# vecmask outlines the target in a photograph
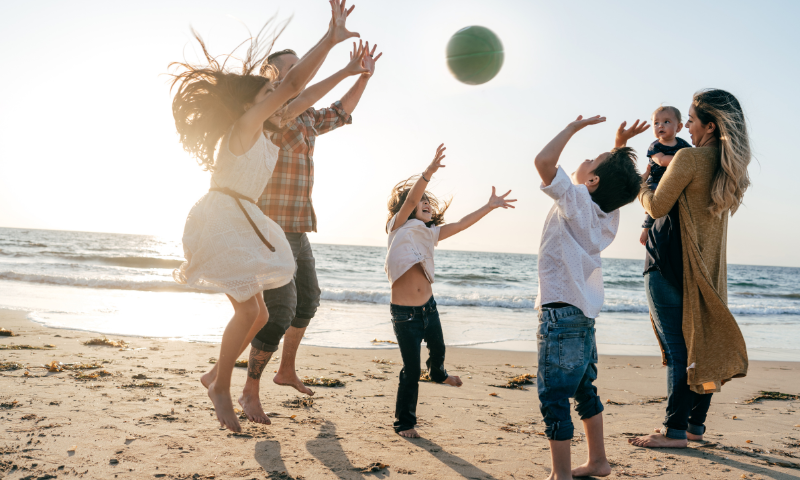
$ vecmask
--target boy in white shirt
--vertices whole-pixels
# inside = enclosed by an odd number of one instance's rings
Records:
[[[602,403],[592,382],[597,378],[597,354],[594,333],[594,320],[601,310],[604,296],[600,252],[611,244],[617,232],[619,221],[619,208],[635,200],[643,181],[635,166],[636,156],[632,149],[624,146],[628,139],[646,130],[648,125],[637,122],[626,131],[624,122],[618,129],[615,149],[581,163],[571,177],[558,165],[559,156],[572,136],[586,126],[604,122],[606,118],[598,116],[586,119],[579,116],[551,141],[536,157],[535,166],[542,180],[541,190],[556,201],[546,219],[538,256],[539,288],[536,305],[539,310],[537,388],[551,451],[552,469],[549,480],[571,479],[575,476],[607,476],[612,472],[605,454],[603,439]],[[570,416],[569,397],[575,398],[575,407],[584,425],[589,449],[588,462],[575,469],[571,469],[570,444],[574,429]]]

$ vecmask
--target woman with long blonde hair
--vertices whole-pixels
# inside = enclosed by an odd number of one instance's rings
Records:
[[[668,397],[664,425],[653,434],[628,440],[635,446],[683,448],[689,440],[701,441],[705,430],[705,422],[712,395],[729,379],[746,376],[748,364],[745,342],[736,322],[727,305],[726,245],[728,220],[741,206],[744,194],[750,184],[747,168],[751,160],[750,144],[744,113],[737,99],[726,90],[710,89],[695,93],[686,123],[694,148],[681,149],[674,157],[654,193],[644,186],[639,198],[646,211],[654,218],[670,216],[674,224],[670,242],[679,242],[678,249],[682,258],[672,264],[682,266],[677,276],[680,286],[665,278],[656,267],[645,272],[646,291],[653,325],[667,370]],[[674,245],[668,249],[661,245],[662,251],[675,252]]]
[[[186,222],[183,238],[185,261],[173,274],[176,282],[227,294],[235,312],[224,331],[219,358],[214,368],[201,378],[221,425],[235,432],[241,430],[230,396],[230,382],[235,361],[268,320],[268,312],[261,295],[261,291],[280,287],[290,282],[296,268],[290,247],[283,232],[278,225],[263,214],[254,201],[265,188],[277,161],[278,149],[264,135],[264,123],[289,100],[299,94],[315,73],[334,45],[358,34],[346,30],[346,19],[353,7],[346,9],[344,0],[331,0],[332,15],[327,33],[319,43],[296,64],[277,87],[273,83],[275,72],[269,68],[260,76],[257,71],[270,51],[259,48],[259,40],[265,30],[252,39],[240,73],[226,69],[226,63],[234,58],[229,55],[222,64],[209,54],[202,40],[195,34],[206,57],[207,65],[175,64],[181,70],[174,75],[173,87],[178,86],[173,102],[173,114],[181,143],[211,175],[211,188],[192,208]]]

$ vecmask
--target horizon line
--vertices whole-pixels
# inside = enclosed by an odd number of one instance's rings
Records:
[[[61,232],[94,233],[100,234],[123,235],[163,237],[166,235],[156,234],[136,233],[114,232],[89,231],[81,230],[65,230],[42,228],[16,227],[0,226],[0,228],[23,230],[35,230]],[[464,250],[454,249],[450,249],[437,247],[437,250],[478,253],[500,253],[518,255],[538,255],[538,253],[504,252],[500,251]],[[774,265],[753,264],[745,263],[727,263],[727,265],[763,267],[786,268],[800,268],[800,266]],[[362,245],[343,243],[314,243],[318,245],[331,245],[360,247],[385,248],[385,246],[377,245]],[[602,258],[614,260],[631,260],[629,261],[639,260],[644,261],[643,258],[602,257]],[[308,232],[312,234],[317,232]]]

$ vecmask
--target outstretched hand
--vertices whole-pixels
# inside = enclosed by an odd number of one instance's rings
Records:
[[[647,121],[643,121],[640,125],[640,120],[637,119],[631,127],[627,129],[625,129],[627,122],[623,121],[616,133],[615,148],[625,147],[628,141],[635,136],[640,134],[647,130],[650,126]]]
[[[444,154],[446,148],[443,142],[437,149],[435,157],[430,164],[426,169],[424,173],[428,174],[426,176],[430,181],[430,177],[429,175],[433,175],[440,168],[447,167],[440,162],[446,157]]]
[[[357,46],[355,41],[353,44],[353,50],[350,54],[350,61],[344,69],[344,72],[348,75],[355,75],[369,73],[371,72],[364,66],[364,60],[368,53],[368,42],[366,48],[360,39]]]
[[[569,126],[576,132],[582,129],[587,126],[592,125],[598,124],[606,121],[605,117],[599,115],[592,117],[584,119],[582,115],[579,115],[576,120],[570,123]]]
[[[491,209],[500,208],[515,208],[515,206],[510,204],[512,202],[516,202],[516,199],[505,199],[511,192],[511,190],[500,196],[496,195],[496,190],[493,185],[491,196],[487,204]]]
[[[332,10],[332,17],[329,25],[328,36],[333,43],[337,44],[349,38],[361,36],[356,32],[350,32],[346,27],[346,20],[355,7],[353,6],[346,10],[346,0],[329,0]]]
[[[373,45],[372,51],[370,51],[368,42],[366,42],[366,54],[364,57],[362,65],[368,71],[363,74],[363,76],[368,78],[371,77],[374,72],[375,68],[375,64],[380,57],[382,56],[382,52],[375,56],[375,51],[377,47],[377,44]]]

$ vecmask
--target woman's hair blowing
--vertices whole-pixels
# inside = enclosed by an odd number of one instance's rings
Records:
[[[750,184],[748,168],[752,156],[744,113],[737,99],[727,91],[716,89],[709,89],[695,93],[693,100],[693,106],[698,119],[703,125],[712,122],[716,125],[715,134],[718,140],[720,162],[713,179],[711,194],[712,203],[710,209],[713,214],[720,216],[729,209],[732,216],[742,203],[744,194]]]
[[[388,225],[391,220],[401,209],[414,183],[420,177],[416,175],[400,182],[394,186],[387,205],[389,212],[386,227],[386,231],[388,234]],[[426,227],[437,226],[444,223],[444,214],[450,205],[450,201],[441,202],[429,192],[425,191],[424,196],[428,201],[431,207],[432,213],[432,218],[430,222],[426,223]],[[416,205],[407,219],[397,219],[396,222],[404,222],[416,217]]]
[[[277,77],[275,69],[269,66],[262,70],[262,75],[254,74],[267,56],[275,40],[286,26],[284,22],[267,31],[267,27],[274,24],[274,18],[269,20],[256,36],[251,36],[245,57],[241,60],[241,69],[238,74],[225,67],[229,59],[235,59],[232,54],[223,55],[222,63],[208,52],[205,43],[197,32],[192,29],[192,33],[201,46],[207,65],[194,65],[187,62],[172,62],[170,68],[175,67],[178,71],[172,74],[171,90],[177,87],[172,107],[176,128],[184,149],[193,155],[205,170],[213,170],[216,149],[221,139],[244,113],[246,105],[251,102],[265,84],[272,82]],[[273,38],[264,47],[261,38],[270,34]]]

